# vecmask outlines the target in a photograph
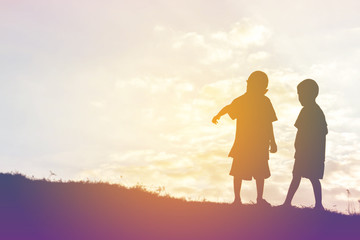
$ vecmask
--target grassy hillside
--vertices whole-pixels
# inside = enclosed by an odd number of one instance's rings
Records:
[[[43,180],[30,180],[21,175],[0,174],[0,239],[47,239],[78,240],[87,239],[222,239],[360,239],[360,216],[350,216],[329,212],[317,212],[311,209],[301,209],[295,208],[287,209],[276,207],[261,208],[255,205],[246,205],[242,207],[235,207],[228,204],[223,204],[204,202],[188,202],[167,197],[161,197],[156,194],[147,192],[139,188],[128,189],[121,186],[102,183],[67,182],[50,182]]]

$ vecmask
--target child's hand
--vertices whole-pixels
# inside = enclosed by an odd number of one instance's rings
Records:
[[[221,118],[217,115],[213,117],[212,122],[215,124],[217,124],[219,119]]]
[[[270,151],[269,149],[270,153],[276,153],[277,151],[277,146],[275,142],[271,142],[270,145]]]

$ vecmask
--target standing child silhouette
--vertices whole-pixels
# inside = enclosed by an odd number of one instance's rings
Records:
[[[233,119],[237,119],[235,140],[228,157],[233,157],[233,161],[230,173],[234,178],[234,196],[235,194],[234,204],[241,204],[240,192],[241,188],[242,180],[250,180],[254,177],[256,181],[257,189],[257,203],[261,205],[270,205],[263,198],[264,180],[270,176],[270,172],[268,164],[269,156],[269,145],[270,147],[270,152],[274,153],[277,151],[277,147],[274,136],[272,122],[278,120],[270,100],[265,95],[267,91],[268,81],[267,75],[263,72],[259,71],[255,71],[249,77],[247,81],[247,89],[246,93],[232,101],[230,105],[225,106],[211,121],[216,125],[221,116],[227,114]]]
[[[303,107],[294,126],[298,129],[295,141],[295,162],[293,168],[293,178],[288,191],[284,206],[290,206],[294,195],[298,188],[302,177],[308,178],[312,184],[316,202],[315,207],[316,209],[323,210],[321,189],[321,184],[319,179],[323,178],[324,171],[325,151],[326,136],[328,132],[326,120],[323,112],[315,100],[319,92],[319,88],[316,82],[311,79],[306,79],[300,83],[297,87],[299,101]]]

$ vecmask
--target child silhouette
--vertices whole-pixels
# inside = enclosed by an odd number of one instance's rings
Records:
[[[255,71],[249,77],[247,81],[247,89],[246,93],[232,101],[230,105],[225,106],[211,121],[216,125],[221,116],[227,114],[233,119],[237,119],[235,140],[228,157],[233,157],[233,161],[230,173],[234,178],[234,196],[235,194],[234,204],[241,204],[240,192],[241,188],[242,180],[252,180],[253,176],[256,180],[257,190],[257,204],[270,205],[263,198],[264,180],[270,176],[270,172],[268,164],[269,156],[269,145],[270,147],[270,152],[274,153],[277,151],[277,147],[274,136],[272,122],[278,120],[270,100],[264,95],[267,91],[268,81],[267,75],[263,72],[259,71]]]
[[[293,168],[293,178],[288,191],[284,206],[290,206],[294,195],[298,188],[302,177],[308,178],[312,184],[316,202],[315,207],[316,209],[323,210],[321,189],[321,184],[319,179],[323,179],[324,169],[326,136],[328,132],[326,120],[323,112],[315,100],[319,92],[319,88],[316,82],[311,79],[306,79],[297,86],[298,97],[300,102],[303,107],[294,126],[298,129],[295,141],[295,162]]]

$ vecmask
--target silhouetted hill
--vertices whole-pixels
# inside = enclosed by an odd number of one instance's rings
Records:
[[[147,192],[139,188],[128,189],[121,186],[102,183],[74,182],[49,182],[45,180],[30,180],[21,175],[0,174],[0,207],[0,239],[8,240],[17,239],[47,239],[77,240],[96,239],[102,240],[115,239],[263,239],[360,239],[360,216],[350,216],[329,212],[317,212],[311,209],[300,209],[296,208],[286,209],[278,207],[261,208],[255,205],[246,205],[240,208],[225,204],[202,202],[187,202],[182,200],[166,197],[161,197],[156,194]]]

